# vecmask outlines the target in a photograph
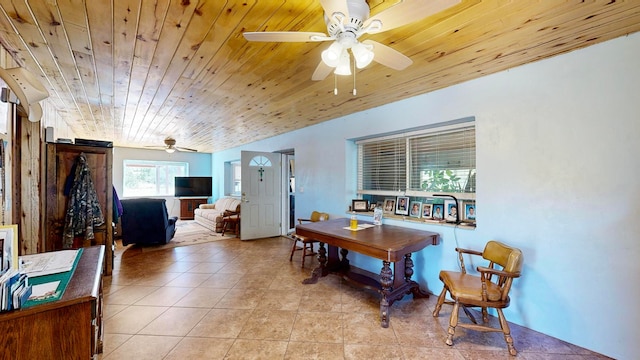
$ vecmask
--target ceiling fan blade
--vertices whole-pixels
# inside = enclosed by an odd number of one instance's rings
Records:
[[[348,20],[349,14],[347,3],[347,0],[320,0],[321,5],[324,10],[326,16],[330,17],[334,13],[339,12],[345,15]]]
[[[176,150],[184,152],[198,152],[196,151],[198,150],[189,148],[181,147],[176,147],[178,146],[174,147]]]
[[[306,42],[321,41],[334,40],[323,33],[317,32],[307,32],[285,31],[276,31],[272,32],[244,32],[243,35],[248,41],[271,42]]]
[[[411,59],[399,52],[389,47],[372,40],[366,40],[362,42],[373,46],[374,57],[373,60],[381,64],[396,70],[403,70],[414,62]]]
[[[436,13],[440,12],[461,2],[461,0],[404,0],[404,1],[381,12],[370,18],[364,22],[364,28],[366,28],[373,22],[377,20],[381,22],[381,27],[372,27],[368,33],[377,33],[390,30],[419,20],[423,19]]]
[[[319,81],[325,79],[334,69],[334,67],[331,67],[325,64],[324,61],[320,61],[313,74],[311,79],[314,81]]]

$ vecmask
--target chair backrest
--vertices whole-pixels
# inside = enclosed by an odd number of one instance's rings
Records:
[[[487,243],[482,255],[484,259],[490,261],[489,267],[494,269],[494,264],[500,265],[503,271],[511,274],[515,274],[515,277],[519,277],[523,264],[523,255],[521,250],[506,245],[497,241],[492,240]],[[501,276],[494,281],[502,288],[501,293],[501,299],[506,300],[514,277],[507,277]],[[490,278],[486,280],[491,280]]]
[[[497,264],[501,266],[503,271],[511,273],[517,273],[521,271],[523,260],[523,256],[521,250],[506,245],[497,241],[492,240],[487,243],[483,252],[483,258],[491,262],[491,268],[493,264]]]
[[[329,214],[316,211],[313,211],[311,215],[310,220],[313,222],[321,221],[325,221],[329,219]]]

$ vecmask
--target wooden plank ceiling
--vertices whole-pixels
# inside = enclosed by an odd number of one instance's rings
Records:
[[[325,42],[291,43],[247,42],[241,34],[246,31],[310,31],[327,33],[319,0],[0,0],[0,41],[18,63],[38,76],[51,95],[46,101],[79,137],[113,141],[116,146],[140,147],[161,144],[166,136],[177,138],[177,145],[208,152],[218,151],[287,132],[345,115],[417,95],[635,32],[640,31],[640,0],[602,1],[465,0],[451,8],[420,21],[390,31],[364,36],[394,48],[412,59],[413,64],[401,72],[374,63],[357,72],[357,97],[350,94],[353,78],[338,77],[338,95],[333,95],[334,79],[333,74],[321,81],[312,81],[311,76],[320,60],[320,52],[330,44]],[[368,0],[373,15],[397,4],[399,0]]]

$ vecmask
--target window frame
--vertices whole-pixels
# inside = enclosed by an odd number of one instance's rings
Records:
[[[391,134],[369,137],[355,141],[357,148],[357,195],[391,196],[431,197],[435,194],[453,195],[462,200],[476,200],[475,178],[477,173],[475,134],[476,126],[474,117],[461,119],[419,128],[409,129]],[[413,164],[417,161],[412,151],[412,140],[447,134],[452,134],[473,130],[473,140],[470,152],[473,157],[468,165],[473,166],[466,181],[471,181],[472,176],[474,192],[440,191],[430,191],[412,188],[412,169],[420,169],[420,164]],[[404,147],[401,151],[404,155],[404,164],[398,164],[398,168],[402,168],[405,176],[397,182],[404,183],[405,187],[395,190],[383,189],[379,190],[373,189],[365,189],[365,183],[370,183],[374,181],[366,181],[364,172],[369,171],[364,169],[363,146],[390,141],[404,141]]]

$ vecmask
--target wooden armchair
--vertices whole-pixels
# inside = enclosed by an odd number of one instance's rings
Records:
[[[509,293],[514,278],[519,278],[523,262],[523,256],[521,251],[496,241],[489,241],[482,252],[472,250],[456,248],[461,266],[461,272],[447,271],[441,271],[439,276],[444,285],[433,314],[434,318],[438,316],[443,303],[453,304],[446,341],[446,345],[453,345],[453,338],[456,326],[460,326],[474,330],[502,332],[504,336],[510,354],[515,356],[517,352],[513,344],[513,340],[511,336],[509,326],[504,316],[502,309],[508,307],[510,302]],[[478,276],[467,274],[463,259],[463,254],[467,254],[481,256],[490,263],[487,267],[477,266]],[[489,326],[487,308],[494,308],[497,312],[501,329]],[[483,323],[479,325],[467,307],[478,307],[482,308]],[[460,305],[473,323],[458,323],[458,314]],[[445,301],[445,296],[448,291],[453,301]],[[502,269],[493,268],[498,264]]]
[[[224,236],[225,232],[232,229],[236,235],[236,237],[240,237],[240,205],[238,205],[235,211],[229,210],[225,210],[223,214],[223,222],[222,231],[221,235]]]
[[[294,232],[291,236],[293,243],[290,258],[291,262],[295,252],[300,250],[303,252],[302,257],[302,262],[301,267],[304,267],[305,259],[308,256],[312,256],[316,254],[314,250],[314,243],[317,243],[318,241],[304,236],[298,235]],[[329,219],[329,214],[316,211],[313,211],[309,219],[298,218],[299,225],[305,222],[311,222],[324,221]],[[298,242],[300,242],[302,246],[298,246]]]

